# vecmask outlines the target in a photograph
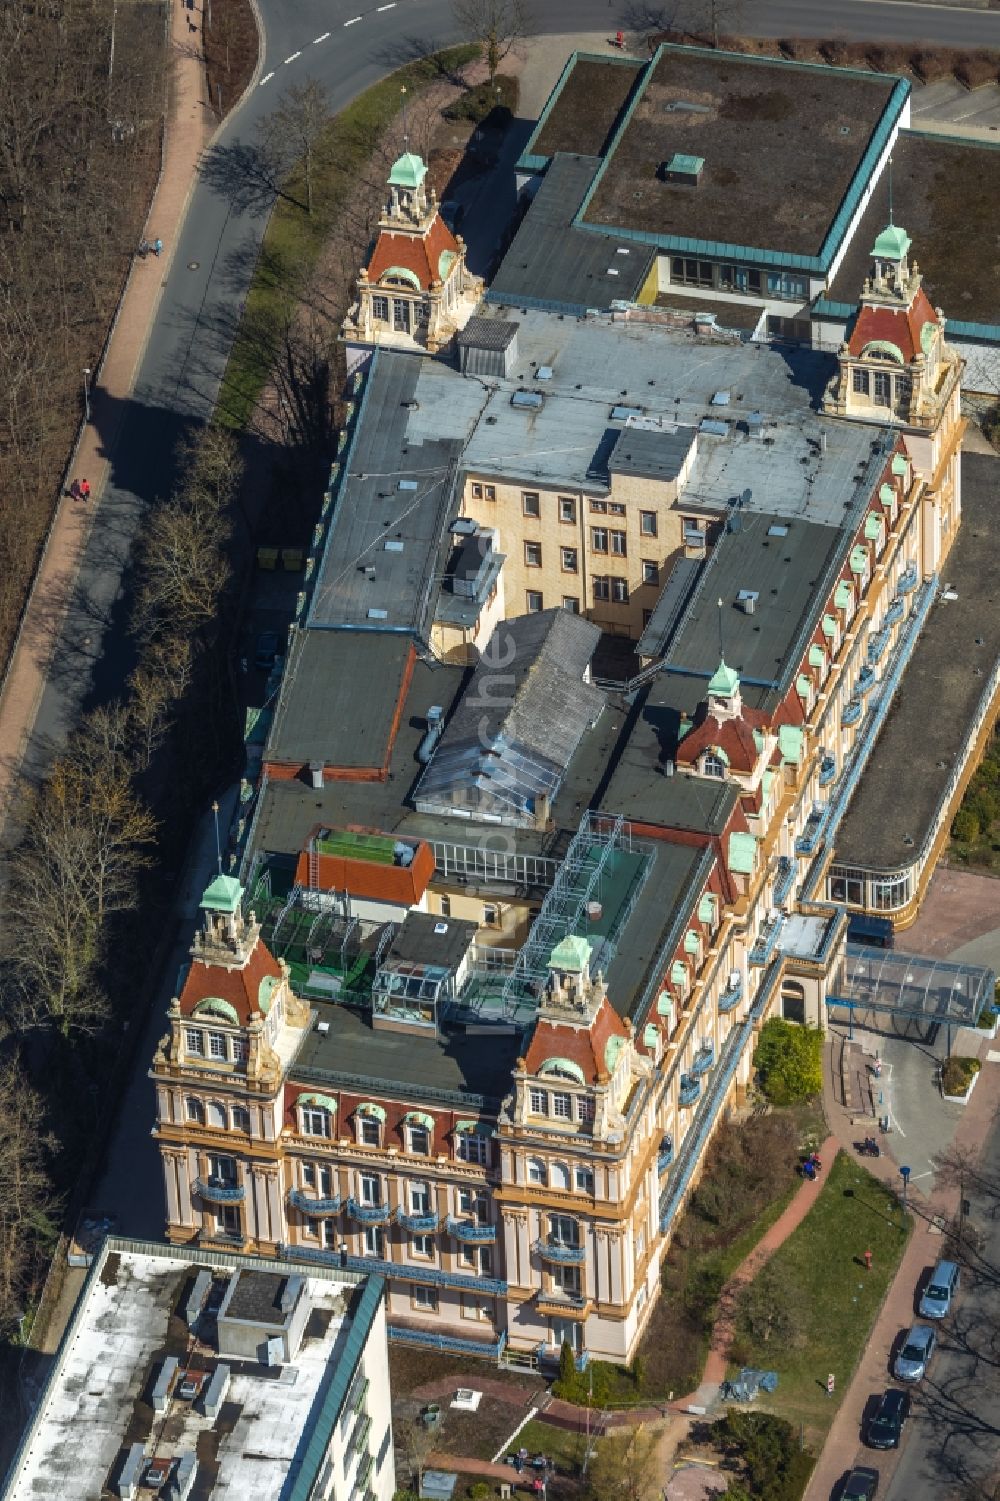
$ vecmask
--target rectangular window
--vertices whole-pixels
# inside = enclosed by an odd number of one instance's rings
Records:
[[[483,486],[479,483],[472,483],[471,488],[471,494],[473,499],[483,499]]]
[[[305,1163],[302,1167],[302,1182],[304,1187],[314,1189],[316,1185],[316,1169],[314,1165],[310,1163]]]
[[[495,904],[484,904],[483,911],[483,926],[495,927],[499,926],[500,920],[500,914],[499,907]]]
[[[576,548],[563,547],[560,551],[561,553],[561,566],[563,571],[575,574],[578,570],[578,553]]]
[[[496,487],[488,484],[483,487],[484,497],[485,501],[496,502]]]
[[[855,393],[869,395],[869,373],[866,369],[856,368],[853,371],[853,389]]]
[[[572,498],[560,497],[559,502],[559,520],[563,523],[574,524],[576,521],[576,501]]]
[[[324,1109],[315,1109],[308,1107],[303,1107],[301,1111],[302,1129],[304,1134],[313,1136],[330,1137],[330,1113]]]
[[[489,1144],[488,1139],[473,1132],[464,1132],[459,1134],[458,1141],[458,1158],[467,1163],[475,1165],[484,1166],[488,1165]]]
[[[540,542],[532,541],[526,541],[524,544],[524,558],[526,566],[531,567],[542,567],[542,547]]]
[[[487,1223],[489,1218],[489,1209],[488,1200],[485,1194],[468,1189],[460,1189],[458,1193],[458,1203],[460,1215],[471,1219],[477,1223]]]
[[[592,499],[589,503],[589,508],[592,513],[600,513],[602,514],[607,512],[607,501]]]
[[[608,510],[609,514],[617,516],[626,516],[626,506],[621,503],[608,503]]]
[[[377,1148],[380,1144],[380,1122],[375,1118],[366,1116],[361,1118],[361,1144]]]
[[[595,602],[607,601],[611,598],[610,579],[606,576],[595,576],[592,581],[593,587],[593,594]]]
[[[548,1097],[546,1091],[539,1089],[531,1089],[529,1093],[529,1099],[530,1109],[533,1114],[540,1115],[547,1115],[548,1111]]]
[[[334,1249],[338,1243],[339,1228],[336,1222],[331,1219],[324,1219],[322,1222],[322,1242],[325,1249]]]
[[[592,1195],[594,1194],[594,1174],[592,1169],[586,1168],[577,1168],[575,1171],[575,1186],[577,1191]]]
[[[434,1288],[418,1284],[412,1284],[412,1303],[414,1307],[426,1311],[437,1312],[437,1293]]]
[[[552,1112],[555,1117],[568,1120],[572,1117],[571,1102],[572,1097],[567,1093],[560,1093],[553,1093],[552,1102]]]
[[[489,1321],[491,1317],[490,1309],[488,1303],[475,1294],[462,1294],[462,1300],[461,1305],[463,1318],[478,1321]]]
[[[569,1296],[579,1297],[581,1293],[581,1270],[578,1266],[572,1265],[560,1266],[553,1267],[551,1272],[553,1288]]]
[[[384,1246],[382,1231],[377,1227],[368,1227],[364,1230],[362,1240],[363,1254],[382,1258]]]
[[[204,1038],[201,1029],[187,1028],[185,1032],[185,1044],[187,1053],[194,1056],[204,1056]]]
[[[627,555],[627,542],[625,531],[616,530],[610,533],[611,547],[611,552],[613,555],[623,557]]]
[[[526,608],[528,613],[540,613],[544,609],[542,592],[530,590],[526,592]]]
[[[440,915],[446,917],[451,917],[451,900],[449,896],[441,896],[439,902],[439,907]]]
[[[409,303],[402,299],[393,299],[393,327],[395,331],[410,332],[410,322]]]
[[[210,1056],[214,1059],[227,1059],[227,1052],[226,1039],[225,1035],[214,1032],[208,1032],[208,1036]]]
[[[528,1158],[527,1169],[527,1180],[529,1184],[542,1186],[546,1184],[547,1177],[545,1165],[539,1158]]]
[[[627,581],[621,578],[611,578],[611,598],[612,602],[620,604],[627,604],[629,601],[629,593]]]
[[[658,563],[645,560],[642,563],[642,580],[643,584],[650,584],[654,585],[658,584],[659,574]]]
[[[683,532],[683,539],[685,546],[696,547],[704,547],[706,539],[704,523],[696,519],[690,518],[683,518],[682,522]]]
[[[874,372],[873,379],[873,397],[876,404],[889,405],[891,401],[892,383],[892,377],[888,373],[880,372]]]
[[[579,1246],[579,1229],[577,1221],[568,1216],[560,1215],[550,1215],[549,1220],[549,1234],[550,1242],[555,1245],[570,1246]]]
[[[573,596],[563,596],[562,603],[563,608],[569,612],[575,614],[579,614],[580,608],[579,599]]]
[[[432,1237],[428,1235],[413,1235],[410,1244],[411,1254],[418,1257],[429,1259],[433,1257],[434,1246]]]
[[[365,1173],[360,1175],[360,1193],[362,1205],[372,1207],[381,1206],[382,1200],[381,1181],[378,1175]]]
[[[655,512],[647,511],[640,511],[640,531],[643,536],[657,536],[658,532],[657,520],[657,516]]]
[[[608,532],[606,528],[600,527],[593,527],[591,530],[591,543],[593,551],[599,553],[607,553],[609,545],[608,540]]]
[[[577,1096],[577,1119],[581,1122],[592,1122],[595,1117],[595,1102],[592,1096]]]
[[[249,1046],[248,1039],[244,1037],[233,1037],[231,1040],[231,1055],[234,1062],[241,1063],[247,1061],[249,1053]]]
[[[318,1174],[319,1197],[328,1198],[332,1197],[333,1191],[333,1180],[332,1169],[328,1167],[320,1167]]]
[[[430,1155],[430,1134],[426,1127],[418,1125],[412,1125],[408,1128],[409,1150],[411,1154],[426,1156]]]
[[[532,492],[522,492],[522,507],[523,513],[526,517],[537,518],[540,516],[540,497],[538,493]]]
[[[209,1177],[212,1183],[219,1186],[235,1186],[237,1182],[237,1170],[235,1158],[212,1153],[208,1156],[209,1172]]]
[[[388,322],[389,316],[389,301],[386,296],[377,294],[372,297],[372,314],[375,321],[384,323]]]

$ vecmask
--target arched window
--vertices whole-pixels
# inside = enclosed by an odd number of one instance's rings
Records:
[[[251,1127],[249,1110],[243,1106],[236,1105],[232,1107],[231,1116],[232,1129],[238,1131],[249,1134]]]
[[[199,1124],[204,1124],[205,1116],[203,1104],[197,1097],[187,1097],[186,1102],[185,1111],[187,1120]]]
[[[551,1187],[558,1191],[570,1191],[570,1173],[567,1165],[560,1162],[554,1162],[551,1169]]]
[[[708,752],[703,759],[703,774],[708,777],[721,779],[725,778],[726,770],[725,764],[719,756]]]
[[[546,1186],[548,1179],[547,1165],[542,1159],[530,1156],[527,1160],[527,1179],[529,1184],[537,1186]]]
[[[220,1103],[216,1101],[210,1101],[208,1105],[208,1123],[211,1127],[224,1130],[227,1126],[227,1116],[225,1107]]]

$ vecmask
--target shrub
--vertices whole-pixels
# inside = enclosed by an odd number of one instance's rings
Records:
[[[958,1095],[966,1091],[975,1075],[979,1072],[981,1065],[978,1059],[951,1055],[945,1062],[941,1075],[942,1089],[945,1094]]]
[[[831,66],[844,66],[848,63],[850,54],[847,42],[843,39],[835,38],[823,41],[819,45],[820,56]]]
[[[465,91],[451,104],[446,107],[443,112],[445,118],[452,121],[466,120],[500,130],[505,129],[509,124],[517,107],[519,88],[517,78],[498,74],[494,86],[484,82]]]
[[[1000,54],[992,51],[978,51],[974,52],[962,52],[955,64],[954,73],[957,80],[971,90],[996,82],[1000,73]]]
[[[952,835],[955,839],[965,842],[973,842],[980,837],[981,830],[979,821],[972,810],[963,806],[958,811],[953,821],[952,830]]]
[[[942,81],[951,75],[954,62],[953,54],[947,49],[939,48],[926,48],[917,51],[911,57],[911,67],[918,78],[925,84]]]
[[[563,1384],[572,1384],[576,1374],[575,1361],[571,1345],[565,1339],[560,1347],[559,1368],[559,1381]]]
[[[471,1501],[487,1501],[491,1494],[491,1489],[488,1483],[481,1481],[473,1484],[469,1487],[467,1493]]]
[[[823,1033],[819,1029],[805,1027],[773,1017],[763,1027],[753,1060],[760,1077],[762,1089],[769,1100],[778,1105],[787,1105],[819,1093],[822,1087],[822,1059]]]
[[[738,1482],[730,1487],[730,1494],[752,1497],[756,1501],[799,1501],[814,1462],[810,1454],[800,1451],[797,1432],[789,1422],[766,1412],[729,1409],[724,1417],[710,1426],[713,1439],[738,1472]]]

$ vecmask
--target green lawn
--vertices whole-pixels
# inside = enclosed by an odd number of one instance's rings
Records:
[[[479,55],[479,47],[469,43],[408,64],[363,92],[333,119],[315,153],[312,217],[304,212],[305,192],[300,167],[292,173],[272,211],[253,282],[247,296],[241,327],[228,362],[216,419],[236,431],[245,428],[266,381],[269,363],[268,340],[260,331],[279,326],[296,304],[361,170],[371,156],[382,133],[400,111],[404,98],[410,99],[433,83],[452,76]]]
[[[539,1419],[535,1419],[526,1425],[516,1437],[512,1449],[525,1447],[533,1457],[536,1453],[544,1453],[552,1458],[556,1466],[557,1473],[573,1478],[579,1475],[587,1443],[586,1434],[568,1431]]]
[[[818,1200],[802,1223],[772,1258],[768,1268],[783,1290],[796,1327],[793,1337],[773,1345],[767,1342],[750,1345],[750,1363],[778,1371],[779,1385],[766,1407],[806,1429],[807,1442],[824,1436],[855,1368],[883,1298],[901,1258],[913,1224],[911,1216],[904,1217],[895,1196],[846,1154],[840,1152],[818,1190]],[[837,1397],[831,1402],[824,1389],[828,1372],[835,1374]],[[873,1270],[866,1273],[862,1259],[865,1249],[873,1251]]]

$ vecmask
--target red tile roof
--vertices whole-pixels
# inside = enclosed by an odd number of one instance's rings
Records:
[[[374,285],[391,267],[398,266],[415,273],[423,291],[429,290],[431,284],[442,280],[440,258],[443,252],[450,252],[457,258],[459,254],[458,242],[437,214],[424,234],[409,234],[386,230],[380,232],[367,269],[369,281]]]
[[[259,995],[261,982],[267,977],[279,978],[282,974],[281,967],[263,942],[259,940],[244,968],[228,969],[221,965],[207,964],[197,960],[192,961],[179,999],[182,1014],[190,1015],[201,1001],[211,998],[219,998],[233,1005],[242,1024],[247,1024],[253,1012],[259,1011]]]
[[[536,1023],[524,1060],[528,1074],[537,1074],[541,1066],[549,1059],[562,1058],[577,1064],[581,1068],[586,1083],[593,1084],[607,1075],[605,1054],[608,1042],[614,1036],[624,1038],[628,1036],[628,1028],[605,996],[589,1028],[559,1023],[546,1018]]]
[[[310,870],[310,854],[303,850],[298,857],[295,880],[306,887],[315,886],[322,890],[345,891],[356,897],[414,906],[421,900],[429,884],[435,868],[434,856],[429,844],[422,841],[417,845],[411,864],[407,867],[333,855],[317,855],[315,872]]]
[[[693,765],[702,753],[717,745],[725,754],[732,770],[747,772],[753,771],[759,755],[753,733],[755,720],[763,722],[763,716],[746,709],[741,718],[719,719],[711,714],[705,714],[679,744],[676,761],[682,765]]]
[[[857,357],[867,345],[874,341],[890,342],[899,349],[905,362],[910,363],[921,350],[921,335],[923,327],[930,322],[938,323],[937,315],[921,286],[917,291],[909,308],[905,310],[865,305],[859,308],[848,338],[849,352]]]

